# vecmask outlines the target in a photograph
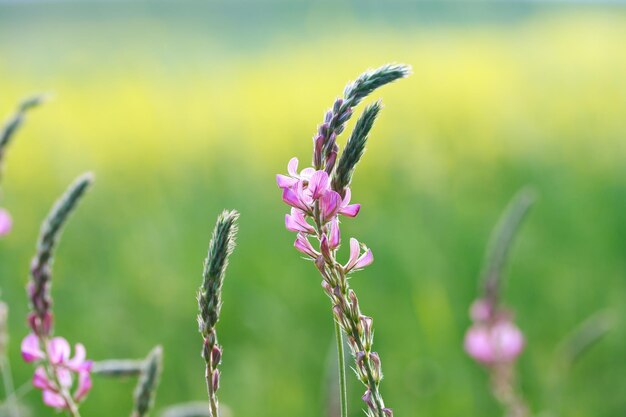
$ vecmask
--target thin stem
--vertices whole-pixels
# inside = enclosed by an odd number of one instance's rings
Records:
[[[6,400],[8,410],[11,417],[20,417],[19,408],[17,404],[11,370],[9,362],[5,356],[0,359],[0,371],[2,374]]]
[[[339,324],[335,319],[335,333],[337,346],[338,358],[339,381],[340,393],[340,399],[341,417],[347,417],[348,413],[347,386],[346,383],[345,358],[343,343],[343,338],[341,329]]]
[[[219,413],[218,402],[214,388],[212,378],[212,371],[208,362],[206,366],[205,377],[207,386],[207,390],[209,399],[210,411],[211,417],[219,417]]]

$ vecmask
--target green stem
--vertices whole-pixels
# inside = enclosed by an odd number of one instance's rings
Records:
[[[6,357],[2,357],[0,360],[0,371],[3,377],[3,382],[5,389],[6,402],[10,417],[20,417],[18,405],[15,397],[15,393],[10,365],[10,364]]]
[[[347,417],[348,413],[347,391],[346,380],[345,363],[345,359],[342,332],[339,323],[335,320],[335,333],[337,345],[339,378],[340,396],[341,413],[341,417]]]
[[[207,362],[205,375],[209,400],[209,406],[211,417],[219,417],[219,410],[217,401],[216,394],[213,388],[212,375],[212,370],[209,364]]]

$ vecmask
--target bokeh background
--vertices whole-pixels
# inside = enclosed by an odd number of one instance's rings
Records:
[[[491,4],[380,2],[19,2],[0,3],[0,114],[9,114],[20,99],[34,92],[52,92],[55,99],[32,112],[9,152],[2,187],[2,204],[14,214],[15,230],[0,242],[0,285],[3,299],[10,304],[11,357],[17,386],[28,381],[33,370],[19,359],[19,340],[26,334],[24,285],[39,226],[53,201],[80,172],[93,170],[98,181],[67,228],[55,262],[54,292],[58,334],[86,344],[91,359],[142,357],[157,343],[165,348],[165,368],[157,400],[157,410],[173,403],[206,398],[196,321],[195,293],[214,220],[224,207],[241,211],[239,245],[229,268],[219,331],[225,347],[221,399],[237,416],[327,416],[327,368],[333,357],[331,315],[316,272],[292,247],[293,234],[283,228],[285,208],[273,178],[293,156],[310,159],[311,138],[325,111],[348,83],[366,69],[392,61],[412,64],[414,75],[375,93],[367,102],[382,96],[385,105],[353,184],[353,198],[364,205],[358,218],[344,222],[343,234],[357,237],[372,247],[377,262],[351,280],[366,313],[375,317],[376,341],[386,376],[381,391],[398,416],[499,416],[501,411],[488,392],[487,375],[460,348],[488,236],[504,206],[519,188],[530,183],[541,196],[517,240],[507,272],[506,298],[529,342],[519,364],[521,385],[536,416],[622,416],[626,411],[626,11],[620,6],[496,2]],[[615,318],[613,330],[566,373],[559,370],[559,344],[585,318],[608,307]],[[134,381],[97,379],[82,413],[87,416],[128,415]],[[31,391],[22,399],[38,417],[56,414],[40,405],[40,393]],[[351,416],[361,416],[361,387],[350,377]]]

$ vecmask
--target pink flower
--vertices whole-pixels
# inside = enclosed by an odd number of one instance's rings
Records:
[[[324,194],[329,191],[330,183],[328,174],[324,171],[315,171],[311,176],[309,180],[307,190],[312,200],[317,200]]]
[[[308,181],[311,177],[315,171],[314,168],[305,168],[298,174],[297,170],[299,162],[297,158],[295,157],[289,161],[288,166],[288,170],[289,176],[278,174],[276,177],[277,183],[280,188],[289,188],[294,186],[300,180],[304,181]]]
[[[346,273],[350,272],[352,270],[356,270],[361,269],[371,264],[374,260],[372,250],[365,248],[365,252],[360,256],[360,245],[357,239],[351,238],[350,241],[350,257],[348,263],[345,265],[343,267]]]
[[[283,188],[283,193],[282,198],[285,203],[306,213],[309,214],[312,212],[312,205],[313,201],[311,197],[306,193],[304,189],[304,185],[302,181],[298,181],[291,187],[287,188]]]
[[[470,316],[474,322],[484,322],[488,321],[492,317],[494,313],[494,309],[491,303],[484,299],[478,299],[473,302],[470,308]]]
[[[291,208],[291,214],[285,215],[285,224],[287,229],[291,231],[304,233],[311,234],[315,234],[315,229],[307,222],[303,212],[300,210],[295,208]]]
[[[360,204],[354,204],[350,205],[351,196],[351,192],[350,188],[345,188],[345,195],[341,203],[339,213],[348,217],[356,217],[360,210]]]
[[[327,223],[329,221],[338,214],[341,207],[342,199],[340,195],[336,192],[329,189],[319,200],[319,205],[321,213],[322,221],[323,223]]]
[[[12,227],[12,220],[10,215],[8,211],[2,208],[0,208],[0,236],[6,235],[7,234],[11,231]]]
[[[520,355],[524,348],[525,342],[522,332],[509,320],[499,320],[494,323],[478,323],[473,325],[467,332],[465,336],[464,345],[466,352],[475,360],[486,365],[491,365],[501,363],[511,363]]]
[[[320,253],[315,250],[305,235],[301,233],[298,233],[296,240],[294,243],[294,247],[299,251],[315,260],[320,256]]]
[[[339,222],[337,217],[334,217],[330,223],[329,236],[329,240],[328,244],[330,249],[336,249],[340,244],[341,239],[340,236]]]
[[[69,405],[61,393],[69,391],[72,387],[75,373],[77,377],[76,389],[73,397],[75,402],[79,402],[84,399],[92,386],[90,373],[93,362],[86,359],[85,347],[80,343],[75,345],[75,354],[71,358],[71,349],[67,340],[61,337],[52,338],[47,343],[44,351],[41,347],[41,341],[33,332],[23,339],[21,347],[23,359],[28,363],[38,361],[43,363],[35,369],[32,382],[33,386],[43,391],[43,400],[46,405],[55,408],[65,408]]]

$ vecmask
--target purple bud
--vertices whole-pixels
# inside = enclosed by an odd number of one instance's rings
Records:
[[[329,128],[329,124],[327,123],[325,123],[319,126],[318,132],[321,136],[326,137],[328,136]]]
[[[324,278],[327,278],[327,274],[325,268],[325,261],[323,256],[318,256],[315,260],[314,262],[316,267],[320,272]]]
[[[393,417],[393,412],[391,408],[385,408],[384,407],[383,412],[385,415],[385,417]]]
[[[220,362],[222,354],[222,352],[219,346],[214,346],[211,352],[211,363],[212,367],[216,367]]]
[[[328,110],[325,114],[325,115],[324,119],[325,123],[330,123],[332,119],[333,115],[333,110]]]
[[[378,352],[371,352],[370,355],[370,359],[372,363],[376,368],[380,368],[381,362],[378,354],[376,353]]]
[[[368,389],[362,397],[362,400],[369,406],[367,407],[374,411],[375,407],[375,406],[373,402],[372,395],[371,391]]]
[[[373,376],[374,380],[379,381],[380,381],[382,372],[381,371],[381,362],[379,357],[377,353],[375,352],[371,352],[370,355],[370,361],[373,367]]]
[[[345,303],[342,292],[341,291],[339,287],[340,286],[335,286],[333,290],[333,293],[335,297],[338,301],[339,303],[343,304]]]
[[[358,300],[356,295],[353,290],[350,289],[348,295],[349,300],[350,298],[351,310],[353,311],[351,311],[354,316],[359,316],[359,311]]]
[[[332,151],[328,156],[326,160],[326,165],[325,170],[328,174],[332,173],[337,157],[337,153],[336,151]]]
[[[331,285],[325,280],[323,280],[321,284],[325,292],[331,297],[333,296],[333,290]]]
[[[323,234],[321,239],[320,246],[321,253],[328,262],[332,262],[332,256],[331,251],[329,246],[329,242],[327,237],[326,234]]]
[[[493,305],[485,299],[478,299],[471,304],[470,311],[470,316],[473,321],[478,321],[485,322],[492,318],[494,311]]]
[[[372,326],[373,322],[372,318],[367,316],[362,315],[359,317],[360,323],[363,328],[364,340],[365,338],[366,342],[371,344],[372,334]]]
[[[341,114],[339,115],[338,119],[338,123],[342,125],[348,121],[351,118],[353,111],[351,108],[349,108]]]
[[[343,105],[344,101],[342,98],[338,98],[334,103],[333,108],[333,112],[335,113],[339,113],[340,110],[342,105]]]
[[[339,323],[343,323],[345,317],[343,311],[339,305],[334,305],[332,309],[335,316],[338,322]]]
[[[213,390],[215,393],[218,389],[219,387],[219,381],[220,375],[219,370],[216,369],[213,373],[212,376],[212,380]]]

